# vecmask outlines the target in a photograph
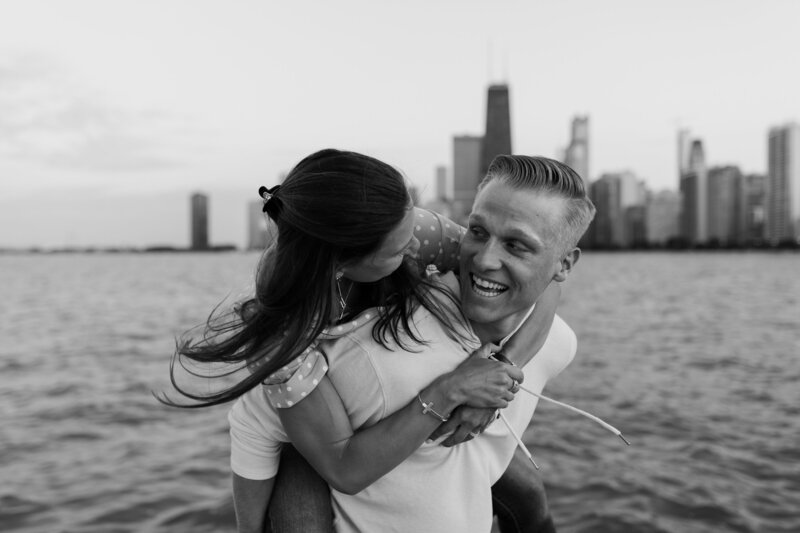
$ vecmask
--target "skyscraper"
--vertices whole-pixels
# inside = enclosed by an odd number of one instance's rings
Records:
[[[208,227],[208,199],[207,195],[200,193],[194,193],[191,197],[190,207],[191,205],[191,250],[205,250],[209,248]]]
[[[723,244],[733,244],[736,240],[736,236],[738,212],[739,189],[742,176],[738,166],[723,166],[721,167],[712,167],[708,172],[708,240]]]
[[[443,166],[436,166],[436,199],[444,201],[448,200],[452,197],[447,180],[447,167]]]
[[[623,211],[620,205],[621,193],[620,194],[621,182],[618,174],[603,174],[600,178],[594,181],[589,188],[590,197],[596,208],[596,214],[590,226],[591,240],[592,245],[605,248],[612,247],[621,247],[623,243]]]
[[[588,128],[589,116],[575,116],[572,122],[571,137],[570,143],[565,152],[564,162],[578,173],[587,185],[590,179],[589,172],[589,143]]]
[[[669,190],[665,190],[648,195],[646,213],[646,241],[651,244],[666,244],[681,234],[679,224],[681,209],[681,198],[679,193]]]
[[[263,250],[267,248],[272,241],[274,232],[276,234],[276,229],[263,211],[264,202],[260,200],[256,200],[248,203],[248,250]]]
[[[792,123],[783,126],[770,128],[768,136],[768,179],[766,203],[766,220],[765,235],[768,242],[775,244],[785,241],[800,242],[800,124]]]
[[[485,175],[493,158],[501,154],[512,154],[512,146],[510,116],[510,106],[509,89],[506,84],[500,85],[491,85],[488,89],[487,97],[486,126],[480,163],[480,172],[481,178]]]
[[[453,137],[453,215],[456,221],[460,221],[471,209],[476,193],[477,187],[483,176],[480,169],[483,138],[479,136],[462,135]]]
[[[588,187],[590,197],[596,206],[597,212],[588,232],[590,236],[586,242],[587,246],[610,247],[623,247],[646,244],[646,213],[645,208],[647,195],[644,184],[631,170],[612,173],[605,173]]]
[[[765,204],[767,176],[762,174],[752,174],[741,177],[738,205],[737,242],[744,245],[757,245],[763,242],[765,235]]]
[[[707,242],[707,172],[702,140],[694,139],[691,145],[687,170],[681,175],[680,187],[683,203],[682,207],[681,220],[682,237],[690,244],[701,244]]]
[[[689,171],[689,157],[691,145],[690,131],[687,129],[681,129],[678,133],[677,143],[678,145],[678,171],[679,183],[684,174]]]

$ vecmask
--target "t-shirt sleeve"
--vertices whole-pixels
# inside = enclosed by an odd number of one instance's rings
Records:
[[[263,480],[275,477],[279,466],[282,443],[274,435],[270,435],[267,429],[270,419],[249,403],[247,398],[242,397],[234,405],[228,413],[228,418],[230,426],[231,448],[230,462],[232,471],[243,478],[254,480]],[[256,389],[252,393],[262,393]]]
[[[422,269],[431,264],[435,265],[440,272],[458,271],[460,243],[466,229],[449,219],[437,213],[425,209],[415,208],[415,237],[420,241],[420,246],[417,259]]]
[[[553,378],[560,374],[572,361],[577,351],[577,337],[575,333],[572,329],[560,316],[556,315],[549,335],[548,340],[553,340],[558,347],[556,351],[558,357],[554,357],[548,369],[549,379]]]
[[[263,384],[265,394],[270,404],[276,408],[289,408],[301,401],[312,391],[316,388],[323,376],[327,373],[328,367],[327,361],[321,349],[315,346],[311,346],[302,355],[270,376]]]

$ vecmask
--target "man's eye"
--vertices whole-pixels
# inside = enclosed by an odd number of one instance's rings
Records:
[[[507,243],[507,247],[511,250],[515,252],[521,253],[522,252],[528,251],[528,250],[527,246],[526,246],[521,243],[517,241],[510,241]]]

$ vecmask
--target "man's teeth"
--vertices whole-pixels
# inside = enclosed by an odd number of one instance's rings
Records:
[[[489,297],[497,296],[508,289],[506,286],[487,280],[478,277],[472,274],[471,278],[473,291],[482,296]]]

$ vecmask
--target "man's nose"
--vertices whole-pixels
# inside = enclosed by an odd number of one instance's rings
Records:
[[[483,243],[473,258],[473,263],[477,269],[484,271],[495,270],[500,268],[500,259],[498,245],[492,238]]]

